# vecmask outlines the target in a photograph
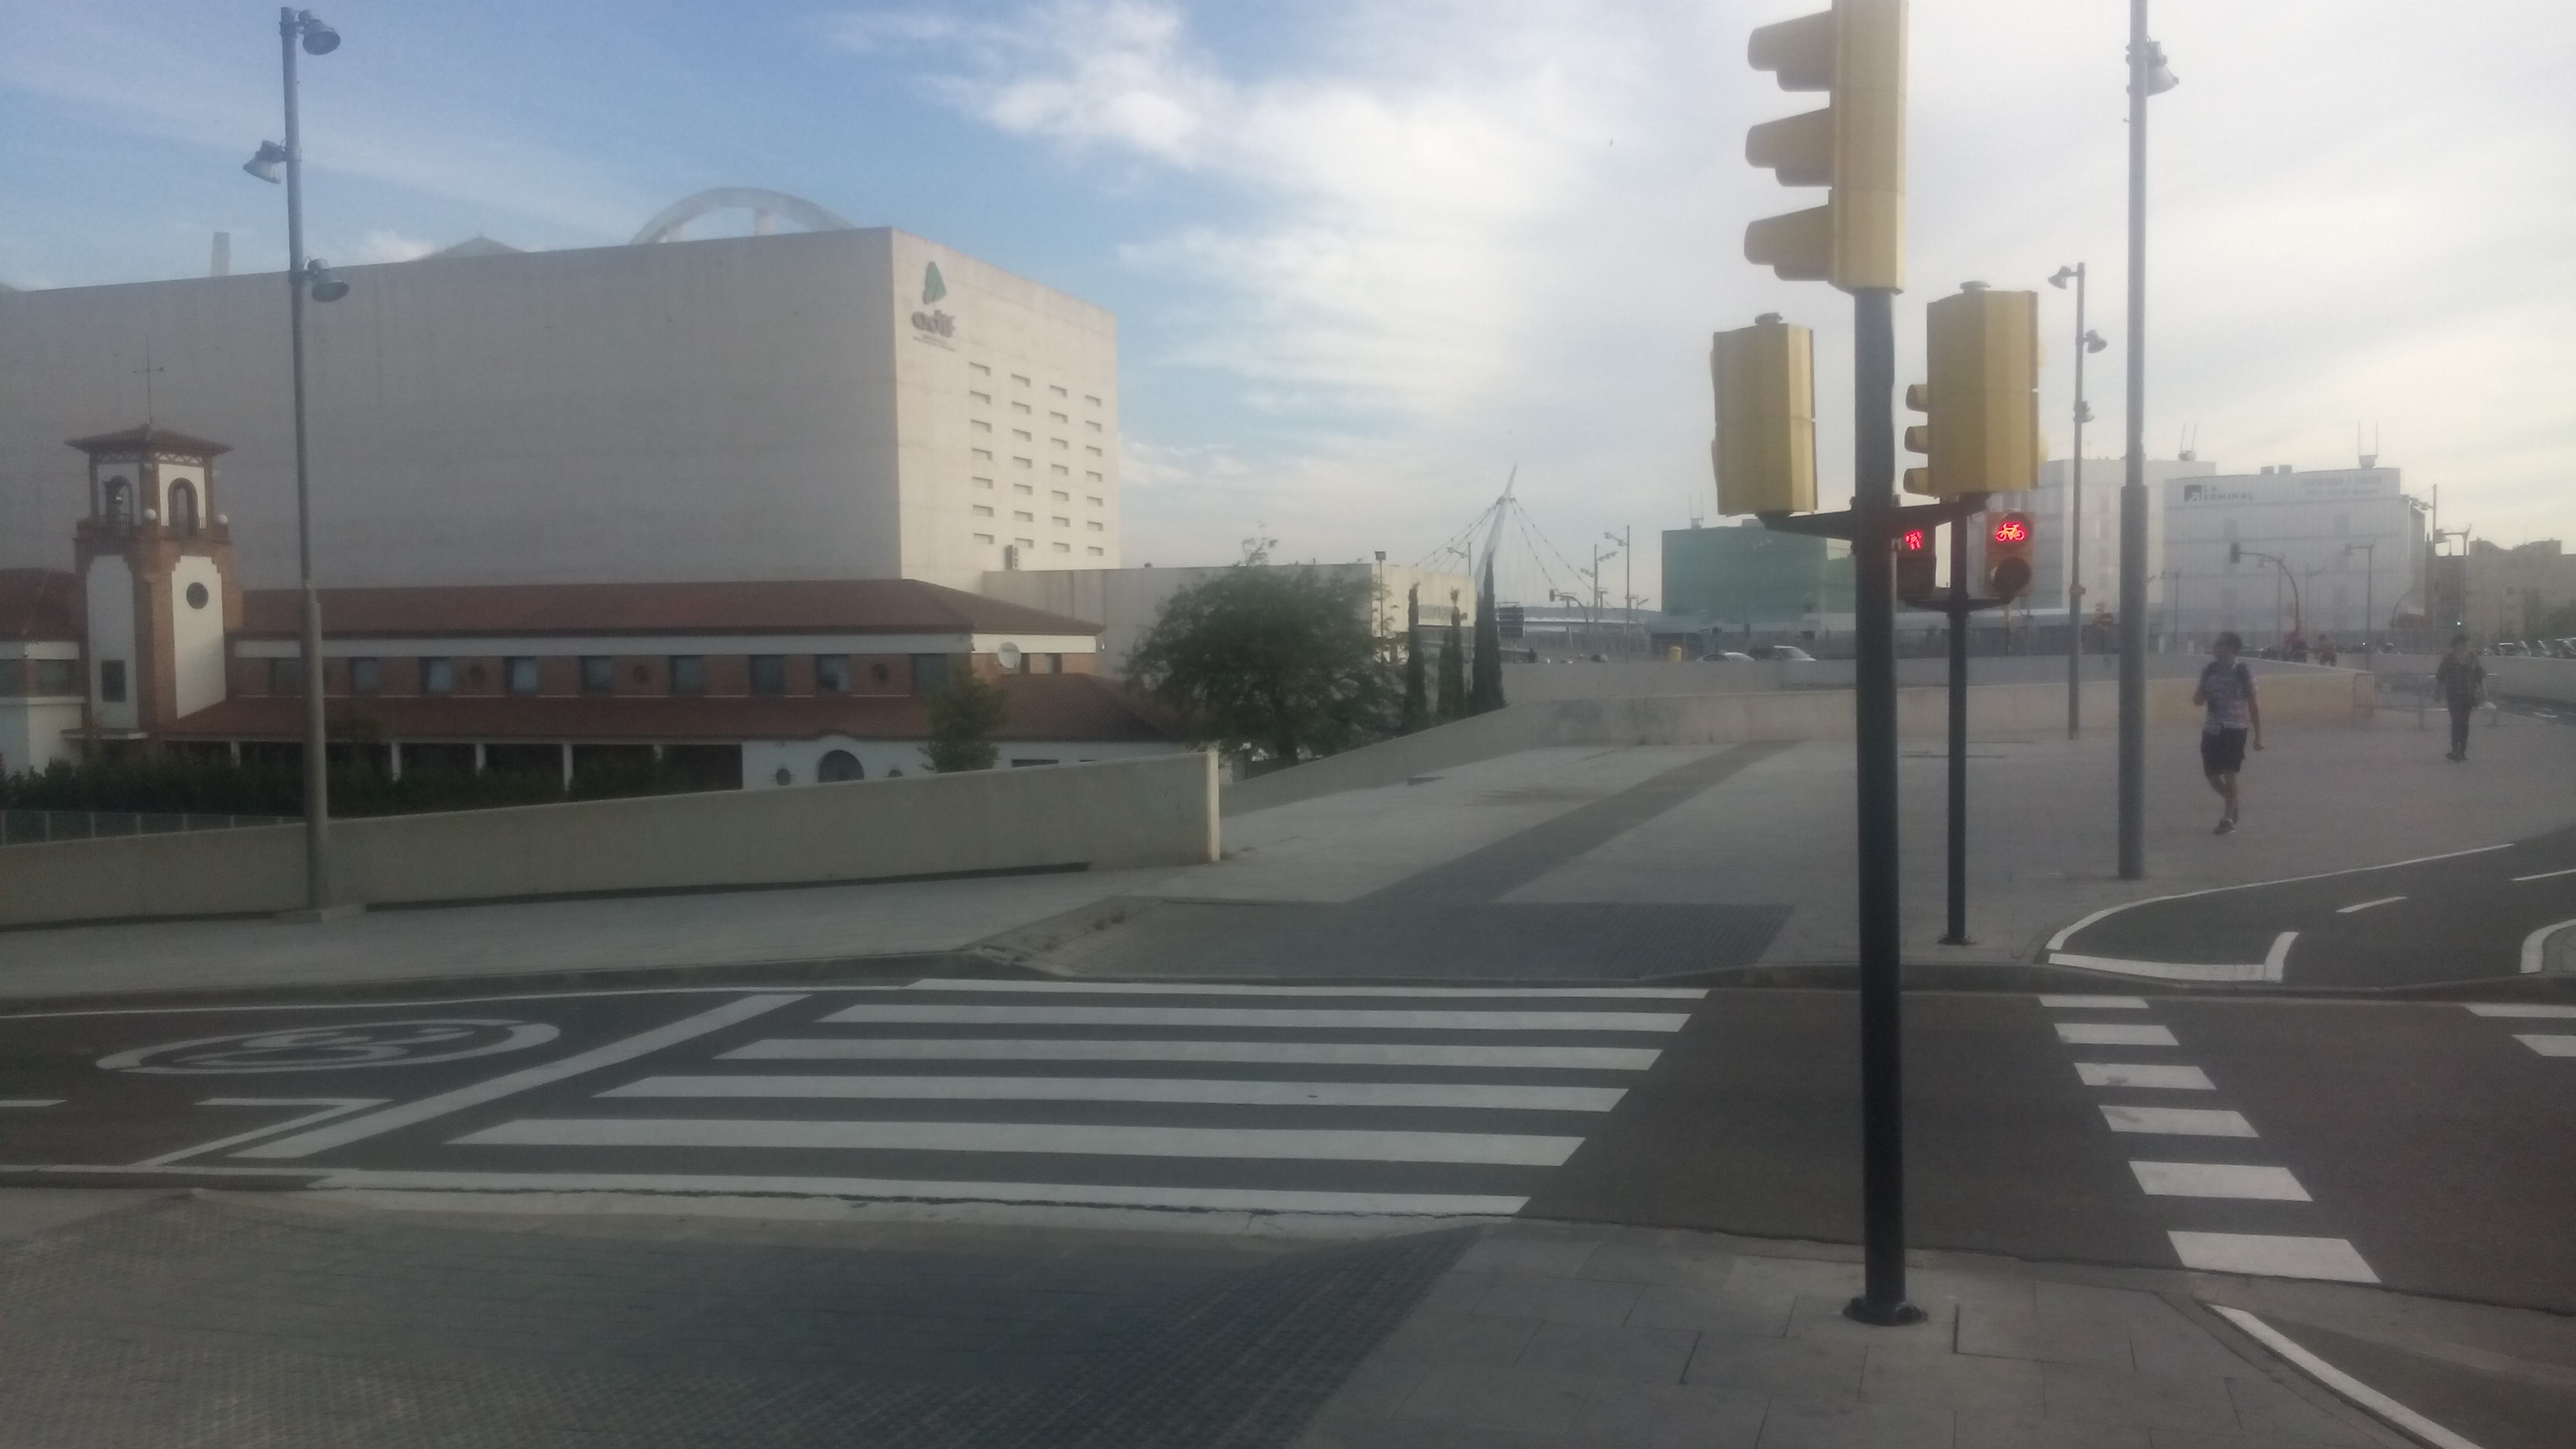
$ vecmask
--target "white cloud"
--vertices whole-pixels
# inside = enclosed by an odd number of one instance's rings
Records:
[[[352,263],[385,263],[415,260],[437,249],[439,244],[406,236],[389,229],[378,229],[369,232],[362,238],[355,253],[345,259]]]

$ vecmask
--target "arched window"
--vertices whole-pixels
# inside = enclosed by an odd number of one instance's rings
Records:
[[[854,754],[846,750],[836,749],[824,753],[819,762],[817,774],[819,782],[828,783],[859,780],[864,778],[863,766]]]
[[[197,493],[192,482],[182,479],[172,485],[170,496],[169,521],[173,530],[182,536],[194,536],[199,532],[200,516]]]
[[[133,500],[131,487],[126,479],[114,478],[106,482],[103,499],[105,516],[110,525],[121,526],[131,525],[133,513]]]

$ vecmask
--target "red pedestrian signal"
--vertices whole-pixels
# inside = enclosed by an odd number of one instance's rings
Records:
[[[1900,599],[1909,603],[1927,602],[1934,596],[1936,589],[1936,556],[1931,531],[1925,527],[1904,530],[1899,536],[1896,563],[1897,594]]]
[[[2030,592],[2033,581],[2032,549],[2034,542],[2034,528],[2029,514],[2009,511],[1997,518],[1990,527],[1985,552],[1985,573],[1988,596],[1999,599],[2011,599]]]

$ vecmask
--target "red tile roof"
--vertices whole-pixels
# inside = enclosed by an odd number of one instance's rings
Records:
[[[407,740],[562,741],[728,741],[813,738],[835,733],[861,739],[927,740],[930,732],[927,699],[904,696],[705,697],[632,695],[624,696],[374,696],[330,701],[335,734],[344,715],[371,722],[378,738]],[[1095,675],[1032,675],[1005,677],[1006,716],[993,738],[1003,741],[1159,742],[1179,739],[1153,704]],[[296,739],[302,734],[301,700],[293,697],[236,697],[181,718],[164,736],[175,739]]]
[[[0,570],[0,639],[81,642],[84,637],[85,601],[76,575],[60,570],[21,568]]]
[[[325,633],[332,637],[721,633],[946,633],[1098,635],[1101,625],[913,579],[756,582],[521,585],[324,589],[321,602]],[[245,591],[243,635],[291,637],[298,633],[299,594],[293,590]]]

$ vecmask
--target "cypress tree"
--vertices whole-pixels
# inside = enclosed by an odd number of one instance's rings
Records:
[[[1505,702],[1502,685],[1499,630],[1492,565],[1489,558],[1479,588],[1479,616],[1475,631],[1468,713],[1481,713],[1501,708]]]
[[[1444,634],[1439,664],[1437,711],[1441,720],[1452,720],[1462,717],[1467,711],[1467,698],[1461,612],[1453,602],[1452,617]]]
[[[1417,584],[1408,590],[1405,678],[1399,725],[1400,732],[1408,733],[1421,729],[1428,721],[1426,666],[1420,644],[1419,589]]]

